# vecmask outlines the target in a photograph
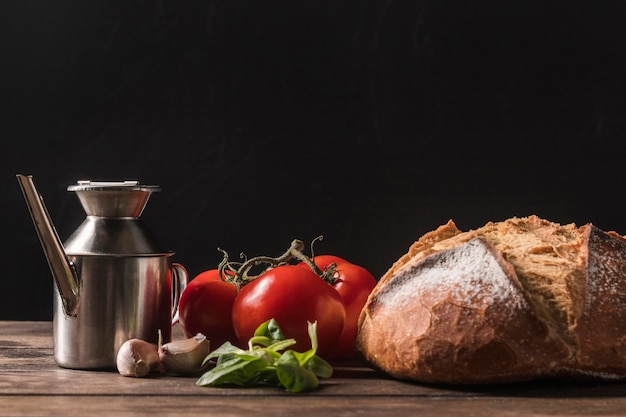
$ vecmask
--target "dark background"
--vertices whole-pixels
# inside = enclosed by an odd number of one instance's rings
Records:
[[[0,9],[2,176],[0,319],[51,319],[52,280],[14,174],[33,174],[63,240],[85,217],[76,197],[65,188],[80,179],[107,180],[136,179],[164,190],[152,197],[142,218],[193,275],[218,264],[220,246],[234,255],[279,255],[295,237],[308,242],[322,234],[316,253],[333,253],[363,265],[379,277],[419,236],[452,218],[464,230],[513,216],[536,214],[558,223],[593,223],[602,228],[626,233],[624,205],[626,110],[626,2],[514,1],[308,1],[38,1],[3,1]]]

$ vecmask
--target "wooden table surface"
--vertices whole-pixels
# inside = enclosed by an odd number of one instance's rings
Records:
[[[391,379],[359,363],[334,364],[335,376],[321,382],[319,389],[306,393],[293,394],[277,388],[208,388],[195,386],[195,377],[163,375],[146,378],[126,378],[113,371],[79,371],[60,368],[55,364],[52,354],[52,327],[50,322],[18,322],[0,321],[0,416],[142,416],[146,415],[225,416],[369,416],[484,416],[619,416],[626,415],[626,383],[584,383],[542,382],[484,387],[435,387]]]

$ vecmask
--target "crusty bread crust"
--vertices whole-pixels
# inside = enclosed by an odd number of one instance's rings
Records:
[[[532,216],[489,223],[479,229],[461,233],[452,221],[423,236],[383,276],[369,298],[361,314],[356,347],[372,365],[398,378],[435,383],[469,384],[522,381],[541,377],[571,375],[591,375],[615,378],[626,375],[626,241],[617,233],[606,233],[589,224],[583,226],[561,225]]]
[[[588,243],[585,247],[586,268],[585,283],[585,291],[580,313],[575,322],[573,331],[577,338],[577,365],[580,369],[589,373],[610,374],[626,376],[626,240],[614,233],[608,234],[593,226],[585,230]]]

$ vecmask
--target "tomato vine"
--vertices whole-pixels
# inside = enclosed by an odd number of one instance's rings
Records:
[[[245,259],[243,262],[235,262],[231,261],[227,252],[219,247],[218,250],[223,254],[223,258],[218,267],[218,271],[219,277],[224,281],[236,285],[238,289],[262,275],[267,270],[288,264],[293,260],[301,262],[305,264],[318,276],[332,286],[336,281],[336,264],[328,265],[323,271],[310,259],[314,258],[314,252],[313,247],[314,243],[324,238],[321,235],[312,241],[311,246],[311,257],[306,256],[303,252],[304,244],[302,240],[296,239],[292,241],[290,246],[284,253],[279,256],[274,258],[267,256],[257,256],[246,260],[244,253],[239,256]],[[259,273],[251,275],[250,271],[265,264],[265,268]]]

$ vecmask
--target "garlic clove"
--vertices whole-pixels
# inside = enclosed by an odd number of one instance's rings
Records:
[[[121,375],[131,377],[143,377],[154,371],[160,370],[161,364],[157,345],[138,339],[129,339],[121,346],[117,354],[116,361],[118,371]]]
[[[160,346],[159,351],[160,359],[166,369],[182,375],[186,375],[198,373],[207,368],[209,364],[202,366],[203,361],[209,353],[210,349],[210,343],[203,334],[199,333],[195,336],[187,339],[174,341]]]

